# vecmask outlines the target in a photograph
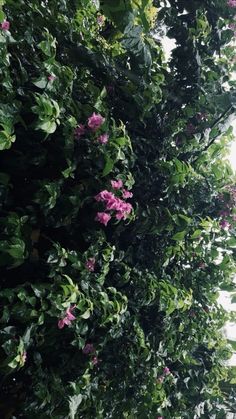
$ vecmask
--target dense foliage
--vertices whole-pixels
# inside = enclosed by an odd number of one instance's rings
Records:
[[[0,407],[1,418],[100,418],[155,419],[225,418],[226,410],[235,411],[234,371],[227,368],[224,363],[231,355],[231,347],[219,331],[230,317],[217,303],[218,289],[233,289],[235,266],[236,191],[235,176],[225,158],[232,136],[231,122],[236,104],[235,82],[230,76],[236,67],[233,43],[236,29],[234,0],[171,0],[167,1],[137,0],[1,0],[0,23],[1,84],[0,107],[0,166],[1,228],[0,259],[1,280],[0,295],[1,318],[0,345],[1,376]],[[166,61],[161,42],[164,34],[177,41],[171,60]]]

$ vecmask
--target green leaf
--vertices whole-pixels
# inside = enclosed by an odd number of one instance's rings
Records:
[[[69,397],[69,408],[70,414],[69,412],[70,419],[75,419],[76,415],[78,411],[78,408],[81,403],[83,399],[82,395],[80,394],[78,395],[76,395]]]
[[[175,234],[172,238],[173,240],[178,241],[182,241],[184,238],[187,232],[185,230],[180,232],[179,232]]]
[[[202,232],[202,231],[198,229],[194,231],[194,232],[190,237],[191,239],[195,239],[201,236]]]
[[[106,158],[105,163],[105,165],[103,171],[103,176],[105,176],[109,174],[112,170],[114,166],[114,160],[108,155],[106,155],[105,160]]]

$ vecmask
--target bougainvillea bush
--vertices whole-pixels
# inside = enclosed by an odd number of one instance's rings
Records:
[[[225,157],[233,137],[231,125],[235,110],[235,82],[231,76],[236,66],[234,47],[236,2],[232,0],[163,0],[67,0],[1,0],[0,23],[1,84],[0,105],[0,228],[1,232],[0,255],[1,284],[0,289],[0,417],[5,418],[102,419],[111,418],[142,419],[225,418],[227,411],[235,412],[235,372],[225,367],[233,349],[220,332],[226,321],[234,318],[217,305],[218,290],[234,289],[236,208],[236,179]],[[167,63],[161,41],[165,34],[177,43]]]

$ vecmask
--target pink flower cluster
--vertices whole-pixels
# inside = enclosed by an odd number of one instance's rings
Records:
[[[87,260],[85,264],[85,266],[87,269],[88,270],[92,272],[94,271],[95,267],[95,262],[96,262],[95,258],[91,258]]]
[[[236,0],[228,0],[227,5],[232,8],[235,8],[236,6]]]
[[[93,132],[96,132],[102,125],[105,121],[105,117],[104,119],[100,114],[93,113],[88,119],[87,123],[88,129],[89,129]],[[78,124],[78,125],[75,129],[74,133],[76,138],[79,139],[86,133],[86,126],[83,124]],[[105,144],[108,142],[109,136],[106,132],[97,137],[97,141],[101,144]]]
[[[1,23],[0,28],[4,31],[8,31],[10,27],[10,22],[6,20],[5,20]]]
[[[72,321],[76,319],[76,318],[72,313],[73,310],[75,309],[76,305],[74,305],[70,307],[66,310],[66,313],[64,317],[58,321],[58,328],[61,329],[66,325],[70,325]]]
[[[123,183],[120,179],[118,180],[112,180],[111,185],[114,190],[121,190],[122,195],[123,199],[119,198],[112,192],[107,191],[109,190],[104,190],[95,196],[96,202],[103,202],[106,206],[106,211],[115,211],[115,217],[117,220],[126,219],[131,212],[133,208],[131,204],[124,201],[124,199],[130,198],[134,195],[126,189],[123,189]],[[111,217],[110,213],[104,212],[98,212],[96,216],[95,220],[105,225],[110,221]]]

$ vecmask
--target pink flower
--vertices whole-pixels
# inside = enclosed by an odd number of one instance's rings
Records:
[[[107,225],[107,224],[110,220],[111,219],[111,215],[104,212],[98,212],[95,218],[95,220],[105,225],[106,227]]]
[[[62,319],[58,321],[58,328],[61,329],[63,328],[65,324],[64,319]]]
[[[114,197],[108,200],[106,204],[106,209],[109,210],[113,210],[120,211],[122,208],[123,201],[120,199],[114,196]]]
[[[78,139],[83,135],[85,134],[86,130],[85,126],[83,124],[79,124],[75,129],[75,135]]]
[[[97,141],[101,144],[105,144],[107,143],[109,138],[108,134],[105,133],[105,134],[100,135],[97,140],[99,140]]]
[[[235,31],[236,27],[235,23],[230,23],[229,25],[229,29],[232,29],[230,30]]]
[[[93,113],[88,119],[88,127],[93,131],[95,131],[100,128],[103,123],[104,123],[105,119],[99,114]]]
[[[228,0],[227,5],[232,8],[236,7],[236,0]]]
[[[99,361],[98,360],[97,356],[94,356],[92,360],[93,365],[97,365]]]
[[[93,344],[87,343],[84,347],[82,351],[83,353],[87,355],[88,354],[94,353],[95,352],[95,348],[94,348]]]
[[[231,227],[231,224],[226,220],[222,220],[220,223],[221,228],[227,230]]]
[[[126,217],[125,213],[121,212],[117,212],[117,214],[115,216],[117,220],[120,220],[126,218]]]
[[[162,416],[158,416],[157,419],[163,419],[163,417]]]
[[[70,312],[73,311],[75,309],[76,305],[72,305],[74,306],[68,308],[66,311],[66,316],[67,320],[72,321],[76,319],[76,317]]]
[[[127,214],[127,215],[131,213],[129,212],[131,212],[133,208],[131,204],[123,201],[121,201],[121,211]]]
[[[10,27],[10,22],[6,20],[4,20],[1,24],[0,26],[3,31],[8,31]]]
[[[72,313],[73,310],[75,309],[76,305],[70,306],[72,307],[67,308],[66,313],[63,319],[60,319],[58,322],[58,328],[61,329],[66,325],[70,325],[72,321],[76,319],[76,318]]]
[[[99,25],[103,25],[104,21],[104,16],[103,15],[99,15],[98,17],[97,15],[97,22]]]
[[[56,78],[56,76],[52,74],[48,76],[48,80],[51,82],[53,82]]]
[[[120,180],[113,180],[111,181],[111,185],[113,189],[121,189],[123,187],[123,183],[122,180],[118,179]]]
[[[131,198],[133,197],[133,193],[125,189],[122,190],[122,195],[124,199]]]
[[[93,272],[95,268],[95,258],[91,258],[87,260],[85,264],[86,267],[89,271]]]
[[[99,202],[100,201],[105,201],[105,202],[111,199],[115,198],[114,194],[106,190],[104,190],[102,191],[95,196],[95,200]]]
[[[165,377],[161,376],[157,379],[157,383],[162,384],[164,380],[164,378]]]
[[[166,375],[170,374],[170,369],[167,367],[165,367],[163,371],[164,374]]]

